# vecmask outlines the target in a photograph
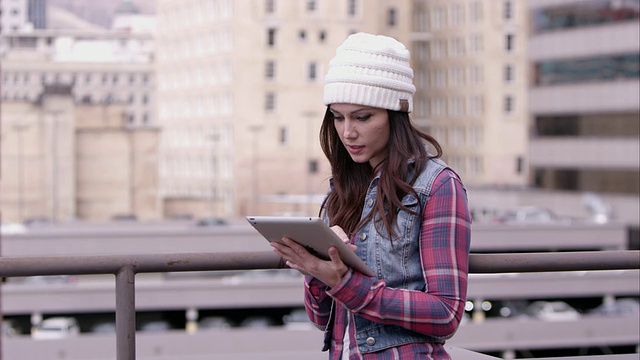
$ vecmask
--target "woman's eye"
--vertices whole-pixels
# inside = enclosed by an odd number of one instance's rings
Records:
[[[333,116],[334,120],[339,121],[340,121],[344,120],[344,117],[335,115]]]
[[[365,121],[369,119],[372,116],[369,114],[365,115],[362,115],[357,117],[357,120],[361,121]]]

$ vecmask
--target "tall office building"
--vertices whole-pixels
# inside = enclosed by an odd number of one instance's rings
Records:
[[[193,0],[159,0],[156,51],[158,85],[159,123],[162,127],[161,174],[166,216],[229,216],[286,212],[317,214],[319,202],[316,195],[324,194],[328,186],[329,169],[318,143],[318,132],[325,110],[322,99],[325,66],[334,55],[336,47],[352,32],[367,31],[392,35],[407,41],[411,22],[409,1],[362,1],[214,0],[205,2]]]
[[[640,3],[636,0],[539,0],[529,2],[531,17],[530,61],[531,73],[530,105],[532,120],[529,159],[532,172],[532,183],[535,187],[576,196],[588,192],[599,194],[612,207],[616,218],[638,224],[638,196],[640,192],[639,158],[640,154],[640,88],[639,84],[640,68]]]
[[[31,24],[34,29],[43,29],[47,28],[47,7],[46,0],[28,0],[27,7],[27,14],[28,20]]]
[[[461,175],[467,185],[525,185],[528,179],[527,162],[527,133],[528,129],[526,47],[527,36],[526,17],[527,9],[523,1],[467,0],[414,1],[412,39],[412,57],[414,62],[416,93],[414,119],[438,140],[444,146],[444,160]]]

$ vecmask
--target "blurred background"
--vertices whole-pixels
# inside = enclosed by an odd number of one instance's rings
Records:
[[[362,31],[393,36],[410,48],[416,90],[412,118],[416,125],[435,137],[444,147],[444,159],[465,182],[474,219],[473,252],[494,252],[638,249],[640,218],[640,0],[186,0],[0,0],[0,44],[1,104],[0,251],[3,256],[25,256],[149,252],[240,251],[260,249],[264,245],[244,220],[247,215],[317,215],[331,173],[317,139],[325,108],[322,102],[324,72],[337,47],[351,33]],[[470,320],[545,312],[585,314],[630,296],[637,321],[637,271],[615,290],[574,292],[567,298],[560,290],[575,287],[577,279],[568,279],[549,294],[484,294],[469,301]],[[147,307],[157,329],[195,329],[203,311],[216,315],[213,327],[234,327],[246,320],[253,324],[282,326],[301,305],[297,286],[288,301],[239,306],[236,299],[213,306],[205,301],[179,301]],[[42,300],[27,301],[21,296],[3,300],[5,317],[16,324],[2,336],[26,341],[46,317],[60,314],[82,334],[112,315],[109,304],[83,308],[86,298],[68,298],[70,306],[44,306]],[[633,326],[630,341],[618,337],[595,346],[567,340],[562,344],[480,347],[461,340],[460,346],[507,358],[578,353],[637,353],[639,340]],[[82,277],[7,279],[2,296],[34,291],[40,300],[48,290],[26,290],[43,283],[60,287],[61,295],[85,282]],[[222,278],[245,279],[245,273],[210,276],[149,276],[149,281],[218,281]],[[33,345],[13,346],[13,357]],[[286,277],[299,285],[299,277],[285,271]],[[103,279],[88,276],[86,282],[102,284]],[[628,329],[615,324],[603,328]],[[540,333],[555,334],[547,326]]]

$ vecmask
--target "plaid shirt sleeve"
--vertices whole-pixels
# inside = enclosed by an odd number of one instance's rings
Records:
[[[319,280],[309,275],[305,275],[305,279],[304,284],[305,284],[304,299],[305,307],[309,318],[314,325],[321,330],[324,330],[328,324],[331,310],[332,298],[328,296],[327,292],[328,286],[327,286]]]
[[[445,340],[454,334],[462,318],[466,297],[468,273],[468,258],[470,242],[471,217],[469,213],[465,188],[457,176],[449,170],[444,170],[437,178],[431,191],[430,198],[425,207],[420,244],[423,273],[427,287],[424,292],[386,287],[385,281],[368,277],[358,272],[350,270],[340,283],[331,289],[325,289],[327,294],[353,312],[365,318],[380,323],[397,325],[414,331]]]

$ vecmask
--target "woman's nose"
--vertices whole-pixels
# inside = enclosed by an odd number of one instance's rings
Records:
[[[350,120],[345,120],[344,122],[343,135],[345,138],[353,138],[357,136],[357,133],[354,126],[353,122],[349,121]]]

